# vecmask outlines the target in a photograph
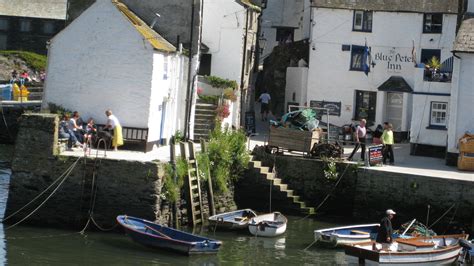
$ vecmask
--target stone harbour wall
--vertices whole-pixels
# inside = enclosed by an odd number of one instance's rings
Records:
[[[36,114],[28,114],[22,116],[14,153],[9,193],[5,217],[11,214],[22,207],[44,190],[66,171],[77,160],[76,166],[72,171],[69,177],[52,197],[35,213],[25,223],[38,226],[48,226],[79,229],[84,226],[88,218],[92,205],[94,220],[103,228],[110,228],[116,224],[115,217],[120,214],[125,214],[139,217],[165,224],[169,224],[171,217],[171,205],[161,197],[163,185],[164,163],[160,162],[145,162],[105,159],[80,158],[58,155],[57,142],[57,131],[58,119],[56,115]],[[216,196],[215,202],[220,211],[235,208],[233,200],[233,189],[230,193]],[[26,216],[50,194],[52,188],[36,202],[7,222],[11,224]],[[185,215],[185,199],[178,203],[178,219],[182,222],[186,222]],[[92,186],[93,182],[96,186],[95,204],[92,204],[94,197]]]
[[[436,228],[442,232],[450,226],[460,226],[469,232],[474,228],[474,181],[464,181],[446,178],[439,178],[381,171],[376,168],[357,168],[356,164],[337,163],[337,170],[339,175],[346,171],[343,178],[335,189],[335,180],[328,180],[323,173],[327,163],[320,160],[291,156],[271,155],[266,153],[262,150],[256,149],[253,156],[262,161],[263,165],[270,166],[276,165],[277,176],[281,178],[309,205],[317,207],[329,193],[328,199],[317,212],[317,216],[349,216],[351,220],[363,222],[378,222],[386,209],[394,209],[398,214],[394,223],[399,224],[415,218],[425,224],[428,206],[430,204],[430,225],[443,215],[450,207],[455,205],[438,223]],[[268,184],[261,184],[256,190],[262,192],[257,195],[256,191],[245,195],[249,199],[268,200],[269,193]],[[252,182],[256,177],[248,174],[245,182]],[[237,190],[246,188],[242,184]],[[238,191],[239,196],[246,191]],[[254,182],[253,186],[258,186],[258,182]]]

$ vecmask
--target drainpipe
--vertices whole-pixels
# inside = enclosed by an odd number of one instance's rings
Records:
[[[242,120],[242,116],[243,106],[245,102],[245,100],[242,94],[244,93],[245,72],[247,55],[248,32],[249,20],[249,11],[250,13],[249,8],[246,8],[246,15],[245,32],[244,39],[243,54],[242,63],[240,89],[241,89],[240,102],[240,111],[239,109],[240,115],[240,119],[238,120]],[[243,121],[239,121],[240,123]]]
[[[191,13],[190,45],[188,59],[189,60],[188,65],[188,77],[185,106],[185,119],[184,138],[189,140],[190,136],[190,126],[191,120],[190,115],[190,111],[192,103],[192,95],[191,95],[193,80],[192,74],[193,56],[193,46],[194,30],[195,0],[192,0]]]

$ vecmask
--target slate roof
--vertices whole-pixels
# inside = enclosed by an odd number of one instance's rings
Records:
[[[178,50],[174,46],[163,38],[163,37],[150,27],[124,4],[117,0],[111,0],[113,4],[115,4],[119,10],[129,21],[142,36],[152,45],[154,49],[164,52],[175,52]]]
[[[25,17],[38,18],[49,19],[66,20],[67,12],[67,0],[0,0],[0,16],[6,16]]]
[[[445,13],[458,14],[458,0],[311,0],[311,5],[315,7],[341,9],[354,9],[378,11],[397,12],[406,12],[429,13]]]
[[[465,15],[465,18],[461,24],[455,40],[453,52],[457,52],[474,53],[474,13],[470,13]]]
[[[378,88],[379,91],[396,92],[400,92],[411,93],[414,91],[413,90],[403,77],[399,76],[392,76],[380,86]]]

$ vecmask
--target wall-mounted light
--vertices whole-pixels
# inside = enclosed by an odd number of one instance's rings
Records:
[[[266,46],[267,40],[264,36],[263,33],[262,35],[258,40],[259,50],[260,54],[262,54]]]

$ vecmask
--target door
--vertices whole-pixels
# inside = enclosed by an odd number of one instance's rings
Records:
[[[386,113],[386,120],[393,125],[393,131],[398,132],[402,131],[401,130],[402,123],[403,105],[403,93],[395,92],[388,92],[387,94]]]
[[[364,91],[357,90],[356,92],[355,113],[355,117],[354,115],[355,120],[366,119],[369,127],[374,124],[376,115],[376,104],[377,94],[376,92]]]

